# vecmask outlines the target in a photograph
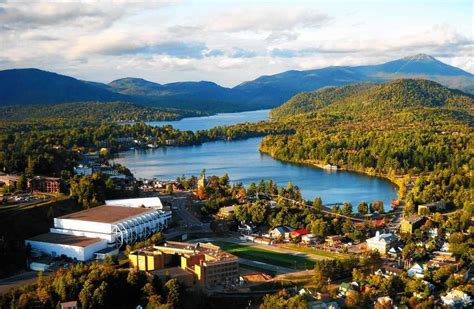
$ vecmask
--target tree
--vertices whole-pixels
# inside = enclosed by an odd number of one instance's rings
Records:
[[[324,238],[327,234],[328,225],[327,222],[322,219],[317,219],[311,223],[311,233],[321,238]]]
[[[316,290],[320,292],[324,292],[327,291],[328,280],[328,276],[322,267],[318,264],[315,265],[315,266],[312,280]]]
[[[104,281],[103,280],[99,287],[95,290],[92,296],[92,301],[93,307],[101,307],[99,308],[107,307],[108,301],[108,284]]]
[[[16,190],[21,191],[25,191],[27,188],[27,179],[24,175],[20,175],[16,183]]]
[[[351,215],[353,211],[353,207],[351,203],[345,202],[343,205],[342,212],[344,215],[349,216]]]
[[[313,208],[318,211],[320,211],[324,208],[323,207],[322,201],[320,197],[316,197],[318,198],[315,198],[312,204]]]
[[[165,283],[164,287],[166,294],[167,298],[167,302],[168,304],[172,304],[174,308],[178,308],[179,304],[180,292],[180,287],[179,283],[176,279],[172,279]]]
[[[354,290],[351,290],[347,292],[346,295],[345,303],[348,308],[357,308],[361,301],[361,297],[359,292]]]
[[[363,215],[367,214],[368,212],[368,204],[365,202],[361,202],[358,206],[358,212]]]
[[[79,294],[79,300],[81,304],[83,309],[86,309],[91,308],[91,303],[94,290],[94,286],[91,281],[92,280],[86,280]]]
[[[352,233],[353,229],[353,224],[351,220],[349,219],[345,219],[342,230],[345,235],[348,235]]]

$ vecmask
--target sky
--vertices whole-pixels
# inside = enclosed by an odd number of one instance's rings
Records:
[[[376,64],[420,53],[429,54],[446,63],[474,73],[474,1],[439,1],[435,0],[419,1],[345,0],[313,1],[175,1],[171,0],[141,1],[0,1],[0,70],[32,67],[93,81],[106,82],[125,77],[138,77],[161,83],[208,80],[230,87],[255,78],[288,70],[305,70],[337,65],[353,65]]]

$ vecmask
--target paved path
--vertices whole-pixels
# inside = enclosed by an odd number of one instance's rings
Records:
[[[36,283],[38,276],[38,272],[34,271],[27,271],[22,273],[6,278],[0,280],[0,295],[1,295],[7,292],[12,288],[23,286],[29,284],[31,284]],[[48,272],[44,273],[44,278],[46,278],[52,274],[52,272]]]

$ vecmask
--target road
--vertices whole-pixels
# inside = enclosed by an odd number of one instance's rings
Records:
[[[188,192],[181,193],[176,193],[171,201],[172,209],[173,213],[179,217],[182,221],[180,226],[176,228],[172,228],[167,230],[165,234],[166,239],[172,239],[184,234],[199,233],[211,232],[209,223],[203,223],[186,208],[188,201]]]
[[[6,278],[0,280],[0,295],[1,295],[7,292],[12,288],[14,288],[25,285],[30,284],[32,284],[36,282],[38,277],[38,272],[34,271],[27,271],[22,273]],[[46,278],[52,274],[51,272],[46,272],[48,273],[44,273],[44,278]]]

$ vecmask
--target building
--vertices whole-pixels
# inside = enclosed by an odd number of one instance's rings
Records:
[[[67,301],[69,302],[64,302],[60,303],[61,309],[79,309],[80,307],[78,306],[78,302],[76,301]]]
[[[10,175],[0,174],[0,187],[5,186],[9,187],[10,188],[16,188],[17,184],[18,181],[20,176],[16,175]]]
[[[457,290],[452,290],[445,296],[441,296],[444,305],[448,306],[451,308],[459,308],[468,307],[472,305],[472,301],[470,296],[467,294],[461,291]]]
[[[330,235],[326,237],[325,242],[327,245],[332,246],[336,245],[341,243],[342,239],[342,236],[340,235]]]
[[[81,164],[76,167],[74,167],[74,173],[77,175],[92,175],[93,173],[93,169],[92,167],[88,165]]]
[[[107,247],[107,240],[96,238],[55,233],[46,233],[38,235],[26,240],[26,243],[31,246],[32,249],[51,256],[66,256],[79,261],[85,261],[93,258],[95,252]]]
[[[377,231],[376,235],[374,237],[367,239],[367,249],[369,250],[373,250],[377,251],[382,255],[383,255],[387,254],[388,250],[394,245],[397,239],[395,235],[392,233],[387,233],[381,234]]]
[[[111,206],[119,206],[136,208],[141,207],[157,209],[163,209],[163,204],[160,198],[158,197],[148,197],[146,198],[134,198],[126,199],[106,200],[105,203],[106,205]]]
[[[302,242],[306,244],[312,244],[317,242],[318,241],[318,237],[316,235],[312,234],[306,234],[301,237]]]
[[[149,271],[154,271],[168,268],[177,265],[182,269],[186,270],[194,275],[195,281],[207,287],[227,286],[239,283],[239,266],[237,257],[224,251],[219,247],[209,243],[195,243],[197,244],[178,242],[173,242],[169,241],[161,245],[141,249],[131,252],[129,256],[131,267],[138,270]]]
[[[446,209],[446,202],[444,201],[438,201],[432,203],[420,205],[418,207],[418,215],[420,216],[424,216],[429,215],[433,212],[437,212],[442,211]]]
[[[411,268],[407,270],[407,273],[408,277],[413,278],[413,277],[420,278],[424,278],[424,268],[417,263],[416,264],[411,267]]]
[[[37,191],[47,193],[60,193],[61,186],[61,182],[60,178],[52,177],[35,176],[31,179],[29,183],[31,191]]]
[[[297,230],[290,232],[290,238],[296,238],[301,237],[310,233],[307,229],[299,229],[301,230]]]
[[[417,215],[410,215],[412,216],[404,217],[401,221],[400,228],[400,232],[410,234],[415,230],[423,225],[425,221],[425,218]]]
[[[225,219],[232,218],[234,214],[235,205],[231,205],[233,206],[222,207],[219,209],[218,216]]]
[[[288,239],[290,235],[291,232],[295,230],[294,229],[290,227],[286,226],[277,226],[269,231],[269,233],[270,237],[275,238],[279,238]]]
[[[111,247],[119,247],[145,239],[153,234],[166,228],[168,223],[171,218],[171,212],[166,212],[149,208],[138,208],[118,206],[110,206],[104,205],[73,213],[54,219],[54,224],[49,233],[36,236],[27,240],[26,243],[30,245],[32,249],[49,255],[58,256],[64,255],[82,261],[92,259],[96,252],[105,254],[107,252],[101,250]]]

